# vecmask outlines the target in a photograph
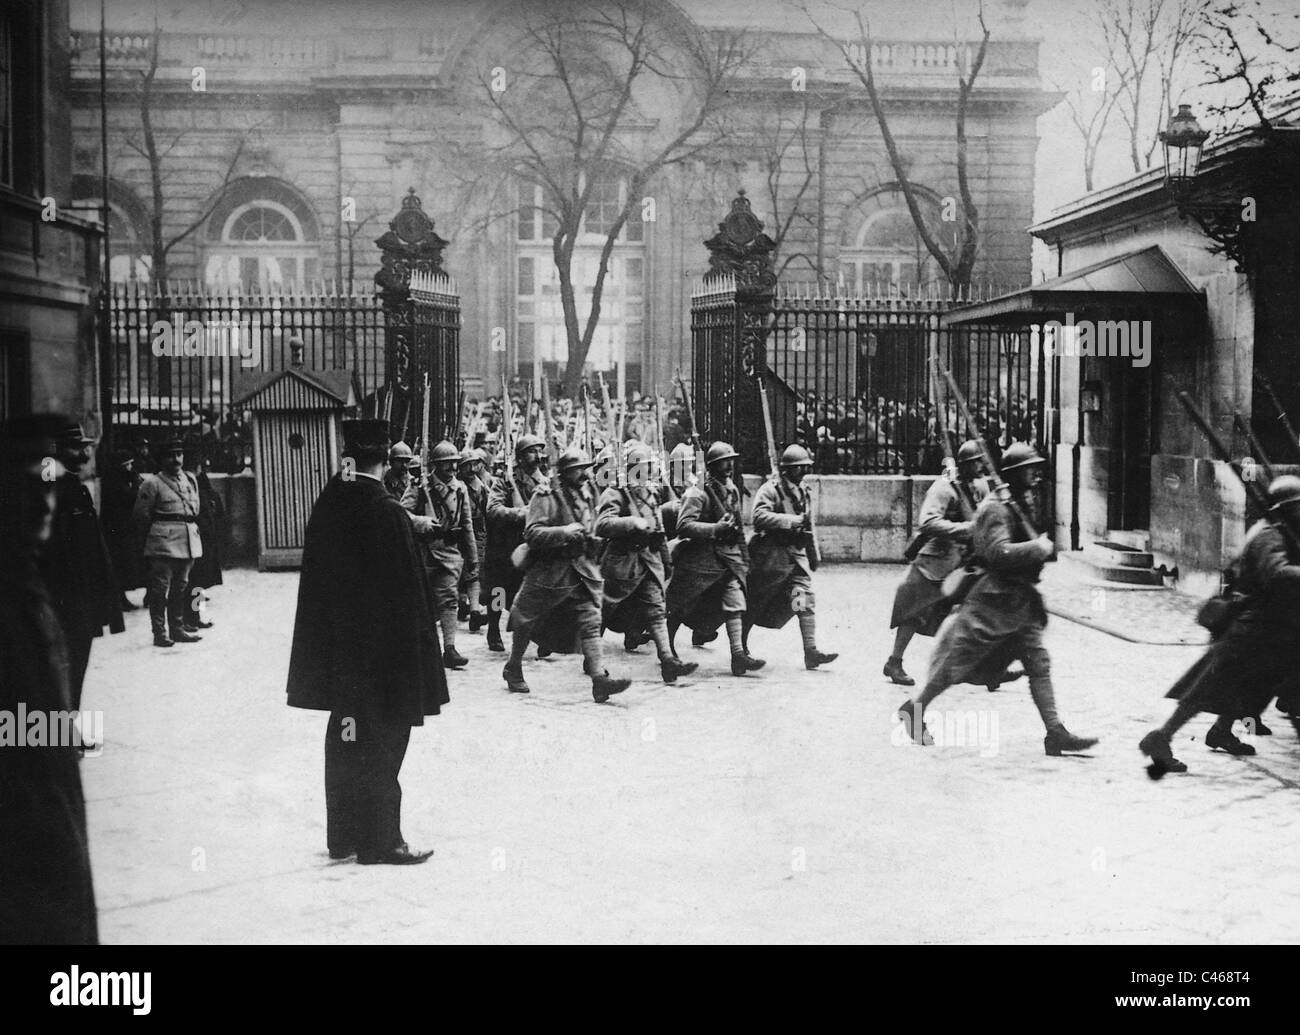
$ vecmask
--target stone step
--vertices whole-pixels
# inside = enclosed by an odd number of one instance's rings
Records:
[[[1150,532],[1146,530],[1114,530],[1108,529],[1105,538],[1105,542],[1128,547],[1135,550],[1146,551],[1150,549]]]
[[[1110,542],[1096,542],[1084,549],[1084,554],[1098,563],[1121,567],[1148,569],[1154,567],[1154,557],[1151,552],[1133,549],[1123,545]]]
[[[1125,589],[1162,590],[1173,591],[1164,585],[1163,571],[1151,568],[1133,567],[1105,563],[1085,550],[1061,553],[1058,558],[1075,567],[1084,579],[1095,584],[1103,584]]]

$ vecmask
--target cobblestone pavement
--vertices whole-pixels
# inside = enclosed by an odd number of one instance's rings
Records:
[[[217,623],[200,644],[156,651],[143,612],[128,616],[128,633],[96,642],[83,706],[104,711],[105,749],[83,763],[102,936],[106,942],[865,941],[890,942],[1275,942],[1294,940],[1297,917],[1284,860],[1300,838],[1300,749],[1284,720],[1251,761],[1208,752],[1200,741],[1209,719],[1193,722],[1176,748],[1193,771],[1152,784],[1145,776],[1136,741],[1168,711],[1162,693],[1198,650],[1130,643],[1054,618],[1048,630],[1062,715],[1072,730],[1103,738],[1090,757],[1048,758],[1024,681],[993,695],[978,687],[953,687],[930,714],[947,746],[922,749],[903,742],[892,716],[905,693],[879,675],[890,642],[887,615],[901,566],[826,568],[817,576],[823,647],[843,653],[826,671],[804,671],[795,628],[755,632],[752,647],[769,665],[755,677],[732,678],[722,649],[681,648],[702,670],[673,688],[660,684],[653,655],[626,655],[610,635],[610,667],[638,681],[609,705],[595,706],[575,657],[528,662],[531,696],[508,695],[481,635],[461,637],[471,668],[452,676],[452,704],[413,735],[403,773],[405,834],[413,846],[437,849],[427,865],[395,869],[330,862],[325,852],[322,753],[325,715],[286,708],[283,691],[298,579],[292,574],[229,573],[209,612]],[[917,639],[908,668],[922,677],[932,641]]]
[[[1209,642],[1207,631],[1195,622],[1195,616],[1204,598],[1171,590],[1124,587],[1089,578],[1081,567],[1067,562],[1048,565],[1044,570],[1043,589],[1050,613],[1136,643],[1175,645],[1203,645]]]

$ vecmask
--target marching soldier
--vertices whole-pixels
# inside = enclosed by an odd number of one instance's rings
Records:
[[[801,483],[813,464],[811,455],[802,446],[792,445],[786,448],[780,459],[781,480],[765,482],[756,493],[753,506],[753,524],[755,534],[750,544],[749,608],[745,625],[745,644],[750,627],[755,624],[767,628],[781,628],[797,614],[804,651],[805,668],[811,670],[835,660],[839,654],[821,652],[816,644],[815,600],[811,578],[817,559],[809,494]]]
[[[477,554],[481,563],[486,554],[486,523],[489,488],[486,471],[486,456],[481,449],[473,448],[463,451],[459,459],[459,478],[466,487],[471,505],[471,515]],[[460,606],[472,634],[476,632],[486,623],[486,610],[481,599],[479,572],[472,579],[467,571],[461,578]]]
[[[1029,444],[1013,443],[1004,454],[1002,472],[1009,482],[1010,496],[1006,500],[995,494],[987,495],[977,508],[972,533],[974,561],[986,569],[973,586],[955,617],[941,628],[924,689],[897,711],[916,744],[933,743],[924,726],[924,709],[948,687],[960,681],[987,685],[997,681],[1011,659],[1020,659],[1029,678],[1031,695],[1046,728],[1045,751],[1050,756],[1082,751],[1097,743],[1097,739],[1074,736],[1062,725],[1056,710],[1049,657],[1041,639],[1047,618],[1042,598],[1036,587],[1043,565],[1053,556],[1054,547],[1048,536],[1033,527],[1035,516],[1034,489],[1040,482],[1043,459]]]
[[[1138,748],[1152,760],[1147,770],[1152,779],[1159,779],[1167,772],[1187,772],[1187,765],[1173,756],[1171,739],[1198,712],[1217,712],[1218,718],[1205,735],[1205,746],[1239,756],[1256,754],[1254,747],[1239,740],[1232,731],[1234,719],[1258,716],[1271,697],[1293,681],[1300,659],[1300,558],[1283,530],[1288,527],[1293,538],[1300,530],[1300,477],[1285,475],[1275,478],[1268,488],[1269,513],[1249,529],[1241,555],[1233,566],[1233,591],[1242,595],[1238,611],[1202,657],[1165,695],[1179,702],[1166,724],[1144,736]]]
[[[160,470],[145,478],[136,501],[133,517],[138,529],[147,530],[144,547],[149,573],[147,596],[155,647],[171,648],[175,642],[192,643],[202,639],[183,628],[187,587],[193,562],[204,553],[197,523],[201,503],[197,483],[183,469],[184,448],[181,440],[173,436],[160,445],[158,454]]]
[[[411,513],[417,540],[423,547],[430,588],[443,636],[445,668],[463,668],[469,661],[456,650],[459,586],[463,574],[476,581],[478,576],[478,557],[472,521],[472,507],[467,488],[454,475],[460,453],[450,441],[436,443],[430,455],[432,477],[426,476],[417,482],[413,478],[401,501],[402,506]]]
[[[413,459],[412,449],[404,442],[400,441],[393,444],[389,452],[389,466],[383,477],[383,484],[393,498],[401,502],[411,484],[410,465]]]
[[[674,447],[669,456],[668,471],[666,476],[675,496],[664,503],[661,508],[662,521],[666,536],[671,539],[676,537],[678,516],[680,512],[682,498],[692,482],[695,457],[694,451],[689,443],[681,442]]]
[[[548,480],[541,470],[544,443],[539,437],[525,433],[514,443],[515,462],[512,476],[505,471],[489,488],[487,515],[487,546],[483,574],[483,592],[488,611],[487,647],[490,651],[505,652],[500,626],[502,614],[509,612],[523,577],[512,561],[512,554],[523,542],[528,505],[535,491]]]
[[[743,618],[746,608],[746,588],[749,564],[744,539],[740,492],[731,478],[738,453],[725,441],[712,443],[705,457],[708,475],[703,484],[691,487],[683,496],[677,524],[677,535],[683,540],[676,549],[666,599],[670,620],[670,641],[679,624],[686,624],[694,630],[693,642],[705,642],[725,623],[730,644],[732,674],[738,676],[761,669],[766,662],[749,655],[743,645]]]
[[[630,444],[626,453],[627,485],[606,487],[599,500],[595,534],[608,541],[600,568],[604,579],[603,625],[630,638],[642,635],[647,629],[657,648],[664,682],[671,684],[680,676],[695,672],[698,664],[681,662],[672,654],[667,630],[664,599],[665,583],[665,534],[662,525],[656,485],[650,481],[651,449],[641,444]]]
[[[961,564],[970,542],[976,508],[987,493],[987,483],[980,477],[984,468],[984,457],[978,442],[968,440],[958,448],[955,471],[945,471],[930,485],[921,508],[918,537],[924,540],[895,596],[890,628],[897,628],[893,650],[884,668],[884,674],[898,685],[911,686],[916,682],[903,668],[903,654],[915,634],[933,637],[951,608],[943,602],[942,586],[944,579]]]
[[[569,448],[559,458],[555,483],[539,486],[528,503],[525,533],[527,548],[526,572],[511,611],[509,627],[513,634],[511,654],[502,672],[510,692],[529,693],[522,671],[522,658],[531,639],[548,652],[572,653],[575,639],[580,640],[585,670],[591,676],[593,699],[600,704],[629,687],[631,680],[611,678],[603,663],[601,636],[601,611],[603,581],[595,556],[594,528],[596,519],[596,499],[588,476],[593,463],[581,449]]]

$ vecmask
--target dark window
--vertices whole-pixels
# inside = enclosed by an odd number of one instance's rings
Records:
[[[25,332],[13,330],[0,330],[0,420],[27,414],[30,410],[30,390],[27,363],[29,348],[29,339]]]
[[[0,185],[30,196],[38,196],[41,186],[39,158],[40,152],[41,100],[39,91],[40,65],[38,58],[41,36],[36,15],[37,9],[29,0],[8,0],[0,9]]]

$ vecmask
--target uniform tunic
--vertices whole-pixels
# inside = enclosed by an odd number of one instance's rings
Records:
[[[950,608],[942,605],[942,583],[946,576],[961,565],[965,546],[971,539],[974,510],[987,493],[987,484],[982,478],[968,484],[960,483],[956,478],[945,474],[935,480],[927,492],[920,511],[919,529],[929,536],[896,593],[891,618],[891,629],[906,624],[914,625],[921,635],[934,636]]]
[[[458,605],[459,584],[463,573],[472,579],[478,576],[478,556],[472,521],[472,507],[466,485],[454,477],[446,484],[434,476],[421,483],[410,482],[400,504],[412,514],[416,538],[423,550],[424,563],[429,573],[431,588],[440,611],[455,610]]]
[[[498,603],[504,610],[510,607],[524,575],[513,565],[511,554],[523,542],[528,505],[537,488],[548,482],[540,470],[528,475],[521,467],[515,469],[513,477],[505,476],[495,479],[489,488],[487,512],[487,548],[483,563],[482,602],[490,607],[499,606],[494,597],[499,590],[504,599]]]
[[[581,639],[599,635],[603,585],[593,537],[596,517],[595,491],[588,481],[576,490],[562,484],[557,477],[555,484],[539,486],[529,502],[524,536],[529,547],[529,564],[510,614],[509,630],[525,632],[541,648],[556,653],[577,653]],[[581,524],[584,532],[576,537],[562,527],[575,522]]]
[[[1233,589],[1246,595],[1245,605],[1226,630],[1165,696],[1180,699],[1202,711],[1238,718],[1258,714],[1274,695],[1290,688],[1300,665],[1300,559],[1293,556],[1281,531],[1268,520],[1261,520],[1250,529],[1240,557],[1234,565]]]
[[[723,624],[727,613],[745,610],[745,593],[749,567],[748,551],[744,541],[739,490],[731,480],[722,483],[711,477],[701,485],[692,487],[683,495],[676,531],[681,540],[672,557],[673,569],[666,596],[668,613],[695,631],[711,632]],[[723,531],[719,523],[726,512],[734,515],[735,527],[727,538],[719,538]]]
[[[640,633],[665,617],[664,595],[666,582],[664,532],[661,525],[657,492],[649,486],[610,487],[604,490],[599,499],[595,533],[606,540],[601,566],[604,581],[603,624],[616,632]],[[652,532],[642,532],[633,525],[637,518],[648,520]]]
[[[1048,617],[1037,585],[1044,562],[1031,537],[1007,503],[990,494],[978,505],[972,531],[974,561],[986,569],[959,609],[939,630],[927,684],[947,686],[963,682],[986,684],[997,682],[1011,660],[1021,659],[1029,679],[1050,676],[1050,661],[1040,639]]]
[[[767,628],[781,628],[797,613],[814,611],[815,601],[811,579],[811,565],[806,546],[810,539],[803,529],[803,515],[809,513],[810,493],[801,485],[797,485],[783,477],[778,481],[767,481],[758,490],[754,499],[752,518],[755,534],[749,543],[750,565],[748,588],[748,618],[753,624]]]

